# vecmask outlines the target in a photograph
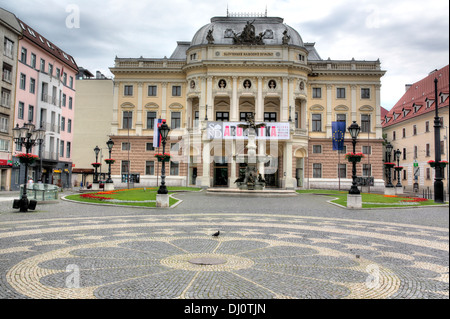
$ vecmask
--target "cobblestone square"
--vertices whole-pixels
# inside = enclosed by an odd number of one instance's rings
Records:
[[[152,209],[125,207],[110,207],[75,203],[62,200],[55,204],[39,204],[35,212],[19,213],[11,208],[12,199],[0,196],[0,298],[7,299],[45,298],[166,299],[309,299],[449,299],[449,220],[448,207],[391,209],[349,210],[329,204],[326,197],[309,194],[283,198],[247,197],[210,195],[203,192],[179,193],[174,196],[183,201],[173,209]],[[219,237],[210,236],[220,229]]]

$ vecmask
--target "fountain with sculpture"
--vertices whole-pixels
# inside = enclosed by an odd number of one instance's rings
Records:
[[[248,130],[248,134],[247,155],[236,155],[236,161],[240,163],[245,163],[246,165],[244,174],[241,174],[235,182],[240,190],[263,190],[265,186],[265,181],[261,174],[258,172],[257,165],[260,163],[265,163],[269,161],[270,157],[266,155],[256,155],[256,130],[262,127],[265,127],[265,123],[255,124],[253,113],[246,117],[247,124],[239,124],[238,127]]]

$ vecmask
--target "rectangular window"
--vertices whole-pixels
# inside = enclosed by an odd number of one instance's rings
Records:
[[[13,58],[13,54],[14,42],[9,39],[5,37],[4,40],[4,55],[10,58]]]
[[[131,149],[131,144],[128,142],[122,142],[122,151],[127,151]]]
[[[63,94],[62,97],[62,106],[65,107],[66,105],[66,94]]]
[[[9,150],[9,140],[0,139],[0,151],[8,152]]]
[[[428,142],[426,145],[426,157],[430,157],[430,145]]]
[[[216,112],[216,121],[229,121],[229,112]]]
[[[65,117],[61,117],[61,131],[65,131]]]
[[[63,140],[61,140],[60,143],[60,155],[58,156],[63,157],[64,157],[64,151],[65,147],[64,143],[65,144]]]
[[[315,132],[320,132],[322,131],[322,127],[321,114],[312,114],[312,131]]]
[[[22,73],[20,75],[20,87],[19,85],[20,89],[21,89],[25,90],[26,88],[26,75]]]
[[[148,96],[157,96],[157,86],[155,85],[149,85],[148,88]]]
[[[34,106],[30,105],[29,104],[28,115],[28,120],[29,122],[33,122],[34,120]]]
[[[371,146],[366,146],[368,145],[364,146],[363,144],[362,149],[362,153],[365,154],[370,155],[371,153]]]
[[[171,112],[171,129],[181,128],[181,112]]]
[[[179,164],[178,162],[174,162],[170,161],[170,175],[175,176],[179,175]]]
[[[27,49],[26,49],[22,47],[21,52],[21,57],[20,61],[25,64],[27,63]]]
[[[342,122],[346,123],[346,114],[336,114],[336,121],[338,122]]]
[[[322,164],[318,163],[314,163],[313,166],[313,178],[322,178]]]
[[[347,176],[347,171],[346,164],[338,164],[338,178],[346,178]]]
[[[370,131],[371,122],[370,119],[370,114],[361,114],[361,132],[364,133],[369,133]]]
[[[154,171],[155,166],[154,163],[156,162],[152,161],[146,161],[145,174],[148,175],[155,175],[155,169]]]
[[[123,115],[122,128],[125,129],[132,129],[132,111],[123,111]]]
[[[36,55],[33,53],[31,53],[31,59],[30,64],[32,68],[36,68]]]
[[[426,170],[426,178],[427,180],[431,179],[431,168],[427,167]]]
[[[2,74],[2,80],[9,83],[12,83],[12,66],[6,63],[3,63]]]
[[[73,99],[72,97],[69,97],[69,109],[72,109]]]
[[[396,140],[396,133],[397,132],[393,131],[392,138],[392,140]]]
[[[67,132],[70,133],[71,133],[72,124],[72,120],[70,119],[68,119],[67,122]]]
[[[417,126],[415,125],[413,125],[413,135],[417,135]]]
[[[430,123],[431,122],[427,121],[425,123],[425,132],[430,132]]]
[[[361,88],[361,99],[370,99],[370,89],[368,88]]]
[[[276,122],[277,120],[277,113],[275,112],[265,112],[264,115],[264,122]]]
[[[406,136],[406,128],[403,128],[402,131],[402,138],[405,138]]]
[[[337,88],[337,96],[335,97],[340,98],[346,98],[346,93],[345,88]]]
[[[181,96],[181,86],[172,86],[172,96]]]
[[[371,175],[371,164],[363,164],[363,168],[362,173],[363,177],[370,177]]]
[[[9,119],[6,117],[0,116],[0,132],[8,133],[9,125]]]
[[[19,102],[18,105],[18,118],[20,119],[24,119],[24,104],[23,102]]]
[[[49,63],[48,66],[48,72],[49,76],[53,76],[53,65]]]
[[[128,174],[129,172],[129,161],[126,160],[122,160],[121,165],[121,174]]]
[[[347,152],[347,147],[345,144],[342,149],[343,150],[337,151],[341,154],[346,154]]]
[[[154,151],[154,148],[153,143],[146,143],[146,151]]]
[[[73,88],[73,78],[71,75],[69,78],[69,87],[72,88]]]
[[[416,146],[414,146],[414,159],[417,159],[418,155],[418,147]]]
[[[45,72],[45,60],[41,58],[40,61],[40,70],[41,72]]]
[[[35,80],[34,78],[30,78],[30,93],[34,94],[35,92]]]
[[[313,152],[314,154],[318,154],[322,153],[322,145],[313,145]]]
[[[406,160],[406,148],[403,148],[403,153],[402,151],[403,156],[403,160]]]
[[[246,121],[247,117],[248,116],[252,116],[253,114],[253,112],[240,112],[240,121]]]
[[[5,107],[10,108],[11,98],[11,91],[7,89],[3,88],[2,87],[1,94],[1,106]]]
[[[407,178],[407,171],[405,170],[401,171],[403,172],[403,180],[406,180]]]
[[[321,95],[321,88],[313,88],[313,98],[319,98],[323,97]]]
[[[71,156],[71,142],[67,142],[66,151],[66,158],[70,158]]]
[[[154,120],[156,119],[157,113],[152,111],[151,112],[147,112],[147,129],[154,129]]]
[[[127,96],[132,96],[133,94],[133,86],[131,85],[125,85],[124,88],[124,95]]]
[[[65,86],[67,83],[67,74],[65,71],[63,74],[63,80],[62,81]]]

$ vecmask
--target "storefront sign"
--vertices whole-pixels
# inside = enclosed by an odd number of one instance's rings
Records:
[[[208,122],[207,126],[208,138],[213,139],[241,139],[243,140],[248,139],[248,129],[242,128],[237,125],[242,124],[248,124],[245,122]],[[265,127],[261,127],[256,129],[256,139],[261,140],[286,140],[290,139],[290,123],[272,122],[267,122]]]

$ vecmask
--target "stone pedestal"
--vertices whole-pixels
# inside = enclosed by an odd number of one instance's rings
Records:
[[[396,195],[396,188],[394,187],[385,187],[384,194],[387,195]]]
[[[92,183],[92,190],[96,190],[96,191],[100,189],[98,181],[97,183]]]
[[[114,183],[104,183],[104,191],[109,191],[114,190]]]
[[[170,206],[169,201],[169,195],[167,194],[157,194],[156,197],[156,207],[164,208],[168,208]]]
[[[399,194],[403,194],[403,187],[395,187],[396,192],[397,196]]]
[[[362,198],[361,194],[348,194],[347,197],[347,207],[350,208],[362,208]]]

